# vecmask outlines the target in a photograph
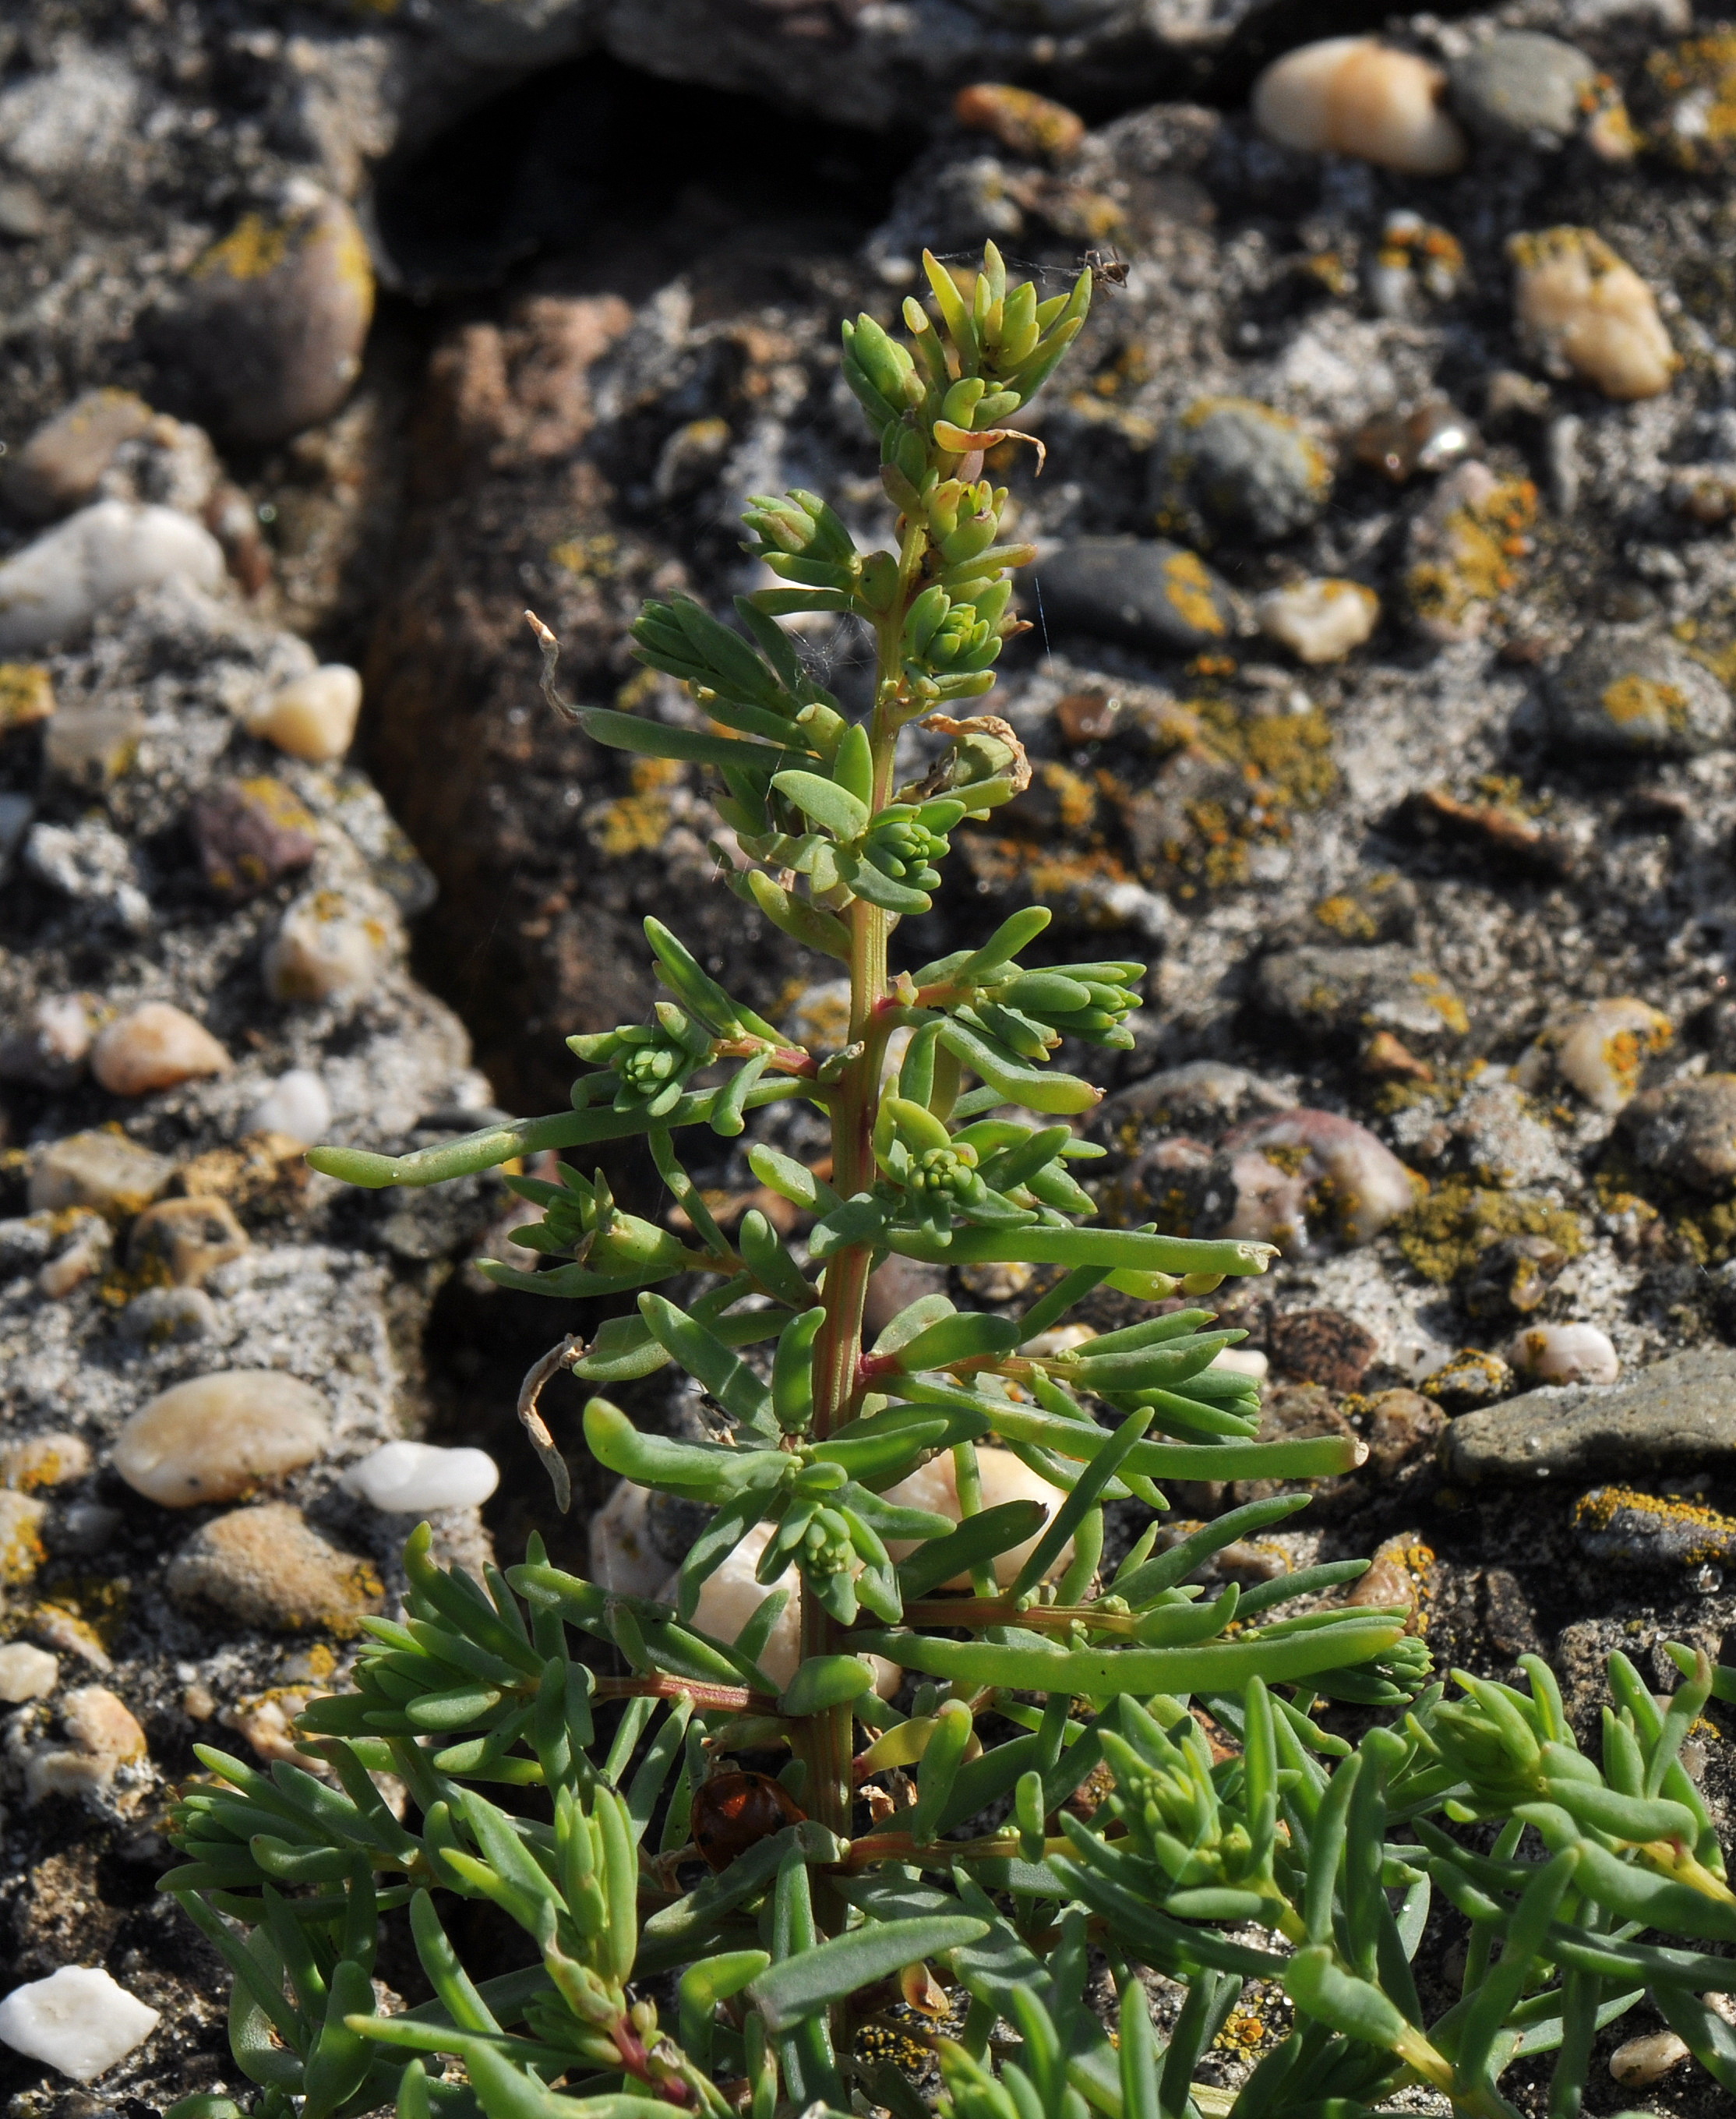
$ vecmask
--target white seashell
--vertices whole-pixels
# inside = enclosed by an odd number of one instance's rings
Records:
[[[1503,1352],[1509,1364],[1532,1383],[1557,1384],[1613,1384],[1620,1375],[1620,1361],[1612,1342],[1600,1328],[1585,1322],[1529,1327],[1516,1333]]]
[[[1294,150],[1344,154],[1414,175],[1446,175],[1458,170],[1466,160],[1467,143],[1461,128],[1442,106],[1447,76],[1428,61],[1366,37],[1338,37],[1301,46],[1266,67],[1255,84],[1250,104],[1255,122],[1269,139]]]
[[[101,1968],[62,1966],[49,1976],[16,1987],[0,2005],[0,2040],[16,2051],[53,2067],[77,2081],[90,2082],[143,2043],[160,2021],[160,2014],[121,1987]]]
[[[1522,341],[1549,372],[1558,376],[1578,375],[1613,400],[1626,401],[1655,396],[1667,390],[1680,363],[1649,285],[1595,231],[1572,225],[1511,237],[1507,248],[1515,267],[1515,325]]]

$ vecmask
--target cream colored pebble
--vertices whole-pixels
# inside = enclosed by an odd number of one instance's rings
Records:
[[[1371,635],[1379,618],[1379,598],[1359,582],[1320,577],[1267,593],[1258,599],[1254,610],[1261,630],[1308,665],[1336,661],[1365,642]]]
[[[15,1705],[48,1695],[58,1681],[59,1664],[53,1654],[25,1643],[16,1641],[0,1646],[0,1700]]]
[[[383,922],[354,911],[338,893],[320,892],[301,899],[286,910],[276,934],[265,952],[262,967],[268,993],[279,1002],[317,1002],[354,991],[368,984],[384,964],[390,938]]]
[[[1515,319],[1519,336],[1547,371],[1558,376],[1577,375],[1613,400],[1626,401],[1656,396],[1668,389],[1680,363],[1648,284],[1595,231],[1570,225],[1511,237],[1507,249],[1515,267]]]
[[[1277,144],[1305,151],[1339,153],[1414,175],[1447,175],[1461,168],[1468,155],[1465,135],[1442,105],[1447,77],[1438,66],[1368,37],[1337,37],[1301,46],[1267,67],[1254,85],[1251,108],[1258,128]]]
[[[123,1701],[105,1687],[91,1685],[67,1695],[61,1711],[63,1725],[74,1748],[45,1745],[34,1750],[26,1763],[25,1782],[28,1799],[32,1805],[51,1795],[80,1795],[109,1788],[119,1768],[148,1758],[148,1745],[144,1730]]]
[[[1013,1500],[1037,1500],[1051,1515],[1062,1501],[1059,1491],[1007,1450],[979,1447],[977,1457],[984,1510]],[[946,1450],[886,1492],[886,1498],[896,1505],[927,1509],[958,1521],[961,1516],[952,1453]],[[1040,1531],[1031,1538],[998,1556],[993,1564],[997,1581],[1004,1588],[1012,1582],[1041,1536]],[[896,1560],[916,1549],[913,1542],[888,1540],[888,1552]],[[1062,1571],[1073,1556],[1070,1540],[1058,1556],[1049,1573]],[[968,1578],[961,1578],[946,1588],[969,1588]]]
[[[1553,1037],[1555,1065],[1563,1078],[1597,1110],[1613,1114],[1621,1109],[1636,1092],[1645,1059],[1664,1049],[1671,1041],[1674,1029],[1668,1018],[1641,999],[1629,996],[1602,1000],[1565,1025]]]
[[[1533,1383],[1557,1384],[1611,1384],[1619,1379],[1620,1361],[1612,1341],[1599,1328],[1585,1322],[1532,1326],[1516,1333],[1503,1352],[1511,1366]]]
[[[280,1371],[243,1369],[224,1371],[190,1379],[160,1393],[126,1421],[113,1449],[113,1468],[132,1490],[164,1507],[182,1508],[229,1500],[318,1459],[330,1439],[331,1416],[326,1397],[311,1384]]]
[[[91,1069],[100,1085],[115,1095],[135,1097],[228,1071],[232,1063],[225,1047],[193,1018],[169,1003],[154,1002],[142,1004],[109,1024],[96,1039],[91,1054]]]
[[[1611,2056],[1609,2065],[1610,2075],[1623,2088],[1642,2088],[1659,2081],[1690,2057],[1690,2048],[1677,2033],[1665,2030],[1626,2040]]]
[[[353,741],[362,698],[362,680],[357,670],[343,664],[327,664],[279,688],[246,715],[248,732],[268,740],[288,754],[312,763],[331,762],[344,756]]]

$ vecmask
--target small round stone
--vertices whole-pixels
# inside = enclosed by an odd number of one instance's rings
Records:
[[[25,651],[82,637],[100,610],[121,597],[182,578],[212,594],[222,586],[225,571],[221,548],[202,526],[176,509],[116,499],[98,501],[72,515],[0,563],[0,654]]]
[[[239,1625],[285,1633],[320,1630],[347,1638],[359,1631],[362,1616],[377,1613],[383,1605],[382,1585],[369,1561],[338,1549],[308,1524],[297,1508],[285,1503],[269,1503],[222,1515],[197,1532],[172,1562],[166,1578],[169,1592],[179,1602],[213,1606]]]
[[[83,1073],[101,1008],[91,995],[81,993],[50,995],[38,1002],[19,1026],[0,1041],[0,1078],[52,1089],[65,1088]]]
[[[196,1378],[160,1393],[125,1422],[112,1454],[115,1470],[134,1491],[165,1507],[186,1507],[233,1500],[319,1458],[330,1435],[330,1411],[323,1394],[299,1379],[272,1370],[234,1370]]]
[[[116,1095],[136,1097],[228,1071],[231,1063],[225,1048],[190,1015],[167,1003],[152,1002],[136,1008],[109,1025],[96,1039],[90,1055],[91,1071],[102,1087]]]
[[[133,1224],[127,1250],[127,1268],[148,1281],[160,1283],[165,1278],[178,1287],[197,1287],[214,1269],[249,1249],[249,1240],[226,1201],[216,1197],[194,1197],[164,1201],[146,1210]]]
[[[1226,643],[1238,630],[1235,600],[1226,583],[1194,553],[1164,539],[1095,536],[1072,540],[1044,559],[1035,571],[1049,624],[1056,631],[1074,631],[1155,651],[1188,653]]]
[[[0,2042],[81,2083],[94,2080],[141,2045],[156,2028],[160,2015],[118,1985],[104,1969],[63,1965],[48,1977],[18,1986],[0,2002]]]
[[[30,1495],[0,1489],[0,1588],[21,1586],[32,1579],[45,1558],[41,1528],[49,1511],[46,1504]]]
[[[216,895],[232,902],[243,902],[283,877],[309,865],[317,851],[317,825],[312,815],[285,786],[267,776],[220,782],[196,797],[188,816],[206,880]]]
[[[1497,144],[1556,148],[1577,133],[1585,117],[1587,94],[1596,76],[1593,63],[1577,48],[1544,34],[1521,31],[1499,35],[1455,60],[1449,70],[1451,100],[1456,114],[1475,136]]]
[[[1608,625],[1590,630],[1546,684],[1545,702],[1550,730],[1558,746],[1569,753],[1586,748],[1608,754],[1646,757],[1701,753],[1729,742],[1736,712],[1723,682],[1668,635],[1636,626]]]
[[[1347,36],[1322,39],[1294,49],[1266,67],[1254,85],[1250,107],[1259,130],[1281,146],[1303,151],[1337,153],[1416,175],[1449,175],[1462,166],[1467,153],[1465,136],[1451,116],[1440,107],[1447,82],[1443,71],[1419,56],[1392,49],[1370,37]]]
[[[1664,2030],[1632,2038],[1623,2042],[1609,2057],[1609,2075],[1625,2089],[1646,2088],[1664,2078],[1692,2056],[1687,2042],[1673,2031]]]
[[[247,1116],[243,1130],[248,1134],[272,1134],[305,1146],[317,1144],[328,1134],[332,1119],[331,1104],[321,1075],[309,1069],[294,1068],[278,1078]]]
[[[1641,1167],[1650,1174],[1678,1181],[1697,1191],[1716,1194],[1728,1190],[1736,1176],[1736,1073],[1709,1073],[1639,1093],[1623,1108],[1619,1122]]]
[[[1637,997],[1618,995],[1599,1002],[1545,1036],[1557,1072],[1594,1108],[1610,1114],[1619,1111],[1636,1092],[1646,1060],[1666,1049],[1674,1033],[1669,1018]]]
[[[18,1704],[49,1695],[58,1684],[59,1670],[58,1659],[47,1652],[24,1642],[16,1641],[0,1646],[0,1700],[10,1704]]]
[[[1255,604],[1256,618],[1263,633],[1289,650],[1302,662],[1313,665],[1337,661],[1368,641],[1378,621],[1380,605],[1375,593],[1357,582],[1320,577],[1263,595]]]
[[[1257,401],[1237,396],[1206,396],[1196,400],[1169,423],[1153,452],[1150,467],[1151,494],[1158,528],[1208,546],[1223,538],[1271,541],[1292,535],[1317,518],[1331,491],[1333,471],[1323,450],[1295,420]]]
[[[64,1138],[51,1144],[39,1157],[31,1173],[29,1200],[32,1212],[57,1212],[75,1205],[119,1216],[137,1214],[164,1189],[175,1169],[174,1162],[115,1132],[95,1129]]]
[[[190,1342],[214,1335],[220,1321],[215,1304],[200,1287],[150,1287],[137,1296],[119,1312],[116,1328],[124,1339],[155,1346]]]
[[[3,492],[9,506],[33,521],[48,521],[92,499],[118,448],[148,432],[155,418],[150,407],[133,392],[109,387],[85,392],[35,429],[5,466]]]
[[[308,187],[275,210],[252,211],[195,263],[176,301],[155,319],[154,332],[164,364],[210,424],[226,439],[256,444],[274,443],[336,413],[354,384],[373,308],[374,287],[366,239],[351,209],[336,197]]]
[[[1459,1414],[1492,1404],[1511,1393],[1515,1380],[1510,1366],[1498,1354],[1467,1347],[1421,1380],[1419,1387],[1423,1393],[1438,1402],[1449,1413]]]
[[[954,116],[965,129],[988,133],[1008,151],[1028,160],[1060,163],[1072,158],[1084,141],[1086,128],[1083,120],[1068,107],[1029,90],[1005,83],[975,83],[960,90],[954,101]]]
[[[1657,396],[1667,389],[1681,364],[1649,286],[1599,235],[1588,229],[1568,225],[1512,236],[1507,248],[1515,269],[1515,325],[1520,338],[1549,373],[1560,377],[1579,376],[1612,399],[1624,401]]]
[[[1600,1328],[1586,1322],[1531,1326],[1516,1333],[1504,1351],[1507,1361],[1528,1384],[1609,1384],[1618,1380],[1621,1364],[1612,1341]]]
[[[391,939],[383,922],[355,911],[340,893],[320,892],[298,901],[285,911],[277,933],[266,950],[262,966],[267,990],[274,999],[285,1003],[317,1002],[351,992],[370,983],[383,967]]]
[[[89,1445],[76,1434],[51,1431],[11,1440],[0,1449],[0,1486],[25,1492],[72,1483],[88,1475],[93,1462]]]
[[[474,1447],[445,1448],[410,1440],[395,1440],[384,1444],[345,1472],[342,1483],[346,1491],[361,1496],[382,1512],[412,1514],[479,1505],[493,1493],[499,1482],[498,1466],[487,1452]]]
[[[343,757],[352,744],[362,697],[362,680],[357,670],[343,664],[327,664],[282,686],[245,716],[249,732],[269,741],[289,755],[313,763],[330,762]]]

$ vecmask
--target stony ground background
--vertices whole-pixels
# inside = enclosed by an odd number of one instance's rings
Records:
[[[1285,1261],[1232,1306],[1268,1367],[1273,1430],[1352,1426],[1370,1458],[1244,1571],[1387,1547],[1439,1659],[1498,1673],[1543,1652],[1589,1728],[1612,1645],[1664,1683],[1665,1639],[1715,1648],[1736,1614],[1736,285],[1731,277],[1736,39],[1677,0],[1550,0],[1393,26],[1406,48],[1461,70],[1500,32],[1545,31],[1586,63],[1532,54],[1521,86],[1565,113],[1553,132],[1483,123],[1462,171],[1431,179],[1274,146],[1247,113],[1258,67],[1309,35],[1379,26],[1378,11],[1078,0],[430,0],[397,9],[47,1],[0,21],[0,1986],[95,1962],[164,2014],[160,2031],[92,2093],[0,2056],[11,2119],[146,2112],[229,2076],[218,1970],[155,1889],[164,1802],[201,1739],[274,1755],[298,1697],[339,1681],[358,1611],[390,1598],[404,1523],[345,1487],[344,1472],[390,1435],[488,1444],[507,1469],[493,1500],[437,1519],[444,1551],[517,1552],[532,1523],[575,1565],[600,1487],[562,1525],[512,1436],[518,1378],[570,1318],[480,1278],[519,1217],[493,1181],[425,1195],[345,1193],[299,1162],[315,1136],[399,1148],[566,1101],[565,1036],[632,1018],[648,999],[637,926],[655,911],[761,1008],[823,1037],[837,995],[713,881],[718,823],[697,777],[594,750],[547,715],[520,611],[556,628],[579,694],[677,719],[691,709],[632,662],[625,628],[644,594],[752,587],[732,526],[745,495],[794,483],[831,493],[863,536],[884,534],[877,479],[837,371],[836,317],[865,307],[890,323],[923,246],[963,253],[988,237],[1060,285],[1087,250],[1120,262],[1041,425],[1049,467],[1004,469],[1039,557],[999,702],[1036,763],[1031,795],[958,846],[956,910],[899,938],[914,963],[1033,897],[1055,907],[1058,953],[1092,935],[1153,961],[1136,1048],[1104,1072],[1105,1208],[1174,1227],[1276,1232]],[[1649,287],[1678,365],[1655,395],[1618,402],[1516,327],[1512,235],[1567,225],[1600,236]],[[121,1431],[165,1390],[215,1375],[228,1449],[177,1443],[197,1486],[153,1499]],[[1081,114],[1077,139],[1030,132],[1005,100],[952,115],[962,86],[1027,80]],[[1351,582],[1361,638],[1311,663],[1308,582]],[[1588,2108],[1712,2109],[1687,2071],[1622,2090],[1599,2067]],[[866,680],[861,642],[822,623],[805,645],[846,702]],[[1198,469],[1205,399],[1233,410],[1224,467]],[[1706,1790],[1729,1800],[1728,1724],[1698,1732]],[[754,1184],[738,1157],[706,1174],[734,1201]],[[649,1170],[622,1155],[613,1181],[649,1199]]]

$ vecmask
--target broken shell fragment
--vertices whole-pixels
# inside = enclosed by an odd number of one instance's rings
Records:
[[[1559,377],[1577,375],[1617,401],[1655,396],[1667,389],[1680,363],[1648,284],[1594,230],[1573,226],[1561,226],[1511,237],[1507,248],[1515,267],[1515,322],[1520,337],[1549,373]]]
[[[1287,53],[1265,70],[1255,84],[1250,106],[1256,123],[1270,140],[1291,149],[1349,155],[1415,175],[1447,175],[1459,170],[1467,157],[1466,136],[1442,105],[1448,78],[1438,66],[1368,37],[1338,37],[1307,44]]]

